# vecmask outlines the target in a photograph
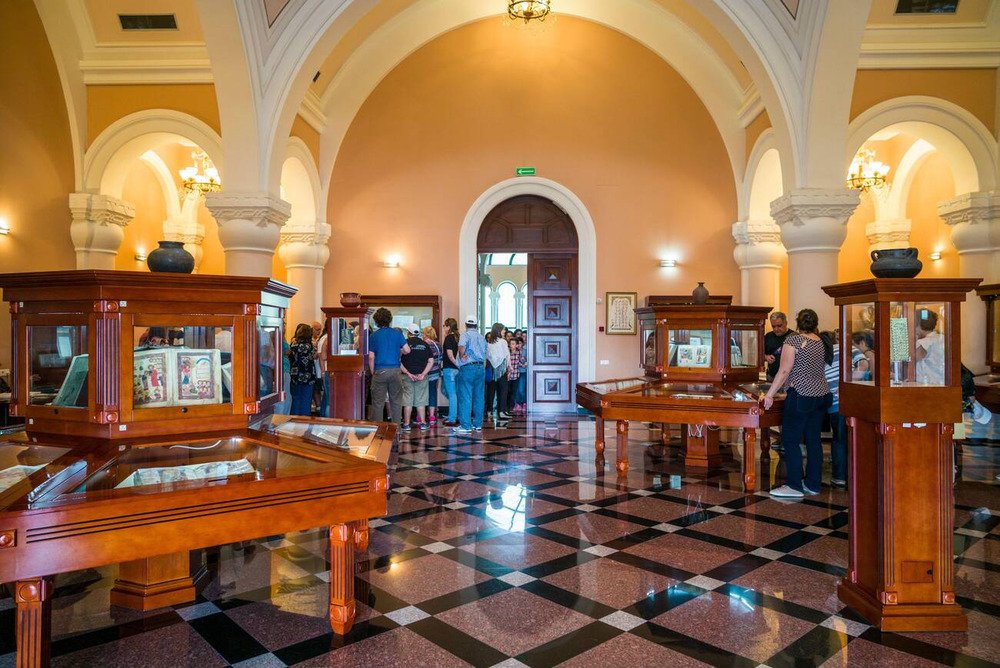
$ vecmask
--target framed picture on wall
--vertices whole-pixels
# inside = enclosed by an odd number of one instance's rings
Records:
[[[605,330],[607,335],[637,335],[637,322],[635,312],[637,301],[637,292],[607,292],[605,301],[606,309],[606,325]]]

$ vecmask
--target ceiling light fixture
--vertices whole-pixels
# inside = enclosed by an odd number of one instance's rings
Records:
[[[203,195],[208,193],[221,191],[221,181],[218,171],[205,151],[196,150],[191,153],[195,164],[179,170],[183,188],[186,193],[198,193]]]
[[[850,167],[846,184],[848,188],[859,190],[863,193],[875,189],[881,189],[887,185],[886,177],[890,170],[889,166],[875,159],[875,153],[872,149],[861,148],[852,161]]]
[[[508,16],[512,19],[522,19],[526,24],[533,19],[542,20],[549,14],[551,9],[550,4],[551,0],[508,0]]]

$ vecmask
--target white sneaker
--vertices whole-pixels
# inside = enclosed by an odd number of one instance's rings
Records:
[[[800,499],[805,497],[804,493],[788,486],[789,485],[783,485],[769,491],[770,496],[778,498],[789,498]]]
[[[820,494],[820,492],[818,491],[814,491],[806,486],[804,484],[803,487],[803,491],[804,495],[809,496],[815,496]]]

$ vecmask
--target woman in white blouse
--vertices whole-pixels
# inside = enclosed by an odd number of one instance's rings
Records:
[[[510,361],[510,353],[509,346],[503,335],[504,327],[503,323],[494,323],[488,338],[487,359],[492,369],[495,392],[487,392],[487,398],[486,415],[493,414],[494,396],[499,419],[507,419],[511,417],[507,410],[508,391],[509,387],[507,373]]]

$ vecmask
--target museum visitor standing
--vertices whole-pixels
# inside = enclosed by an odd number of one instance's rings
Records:
[[[428,424],[425,420],[425,407],[428,402],[428,382],[427,377],[434,364],[434,359],[430,348],[421,335],[419,326],[415,323],[410,323],[407,327],[408,337],[406,341],[408,351],[401,356],[400,367],[400,375],[402,386],[402,431],[409,431],[411,427],[410,422],[412,411],[416,407],[416,423],[419,429],[428,430]]]
[[[290,414],[300,416],[311,416],[312,397],[316,379],[315,370],[315,347],[313,343],[313,331],[309,324],[301,323],[296,328],[294,338],[289,350],[290,370],[290,385],[292,400]]]
[[[444,341],[443,366],[442,370],[443,390],[448,402],[448,420],[444,423],[448,426],[458,426],[458,409],[459,403],[457,389],[457,378],[459,370],[458,363],[458,347],[459,337],[457,320],[449,317],[445,322],[446,335]]]
[[[828,412],[832,436],[831,449],[831,485],[840,488],[846,487],[847,465],[847,438],[845,417],[839,411],[840,348],[837,340],[837,336],[834,332],[826,331],[820,335],[832,350],[832,359],[825,367],[825,376],[832,399]]]
[[[422,331],[424,341],[430,350],[433,361],[432,367],[427,377],[428,385],[427,413],[426,417],[429,427],[435,427],[437,422],[436,412],[438,403],[438,390],[443,367],[443,351],[437,340],[437,333],[433,326],[427,325]]]
[[[780,365],[773,382],[762,400],[765,410],[770,409],[773,404],[775,394],[787,385],[782,417],[782,430],[781,437],[786,468],[786,483],[770,491],[771,496],[781,498],[801,498],[806,495],[818,495],[821,486],[822,458],[821,434],[823,417],[830,405],[832,399],[825,375],[825,366],[832,362],[833,350],[818,334],[818,317],[812,309],[803,309],[797,316],[797,331],[786,338],[780,354]],[[804,438],[807,451],[806,473],[804,480],[800,445]]]
[[[466,330],[459,339],[458,367],[459,425],[453,429],[453,433],[464,434],[482,430],[484,405],[485,375],[484,365],[487,353],[487,343],[478,329],[478,320],[473,316],[468,316],[465,322]]]
[[[764,335],[764,347],[766,367],[766,375],[768,380],[773,380],[778,372],[782,347],[787,337],[796,332],[789,330],[785,313],[776,310],[770,315],[769,320],[772,330]]]
[[[368,419],[372,421],[383,421],[383,410],[388,397],[391,421],[395,424],[401,423],[401,411],[402,388],[400,369],[400,356],[409,352],[409,347],[403,334],[392,326],[392,313],[383,307],[374,312],[373,319],[378,329],[369,335],[369,347],[368,360],[372,376],[370,385],[372,402]]]

